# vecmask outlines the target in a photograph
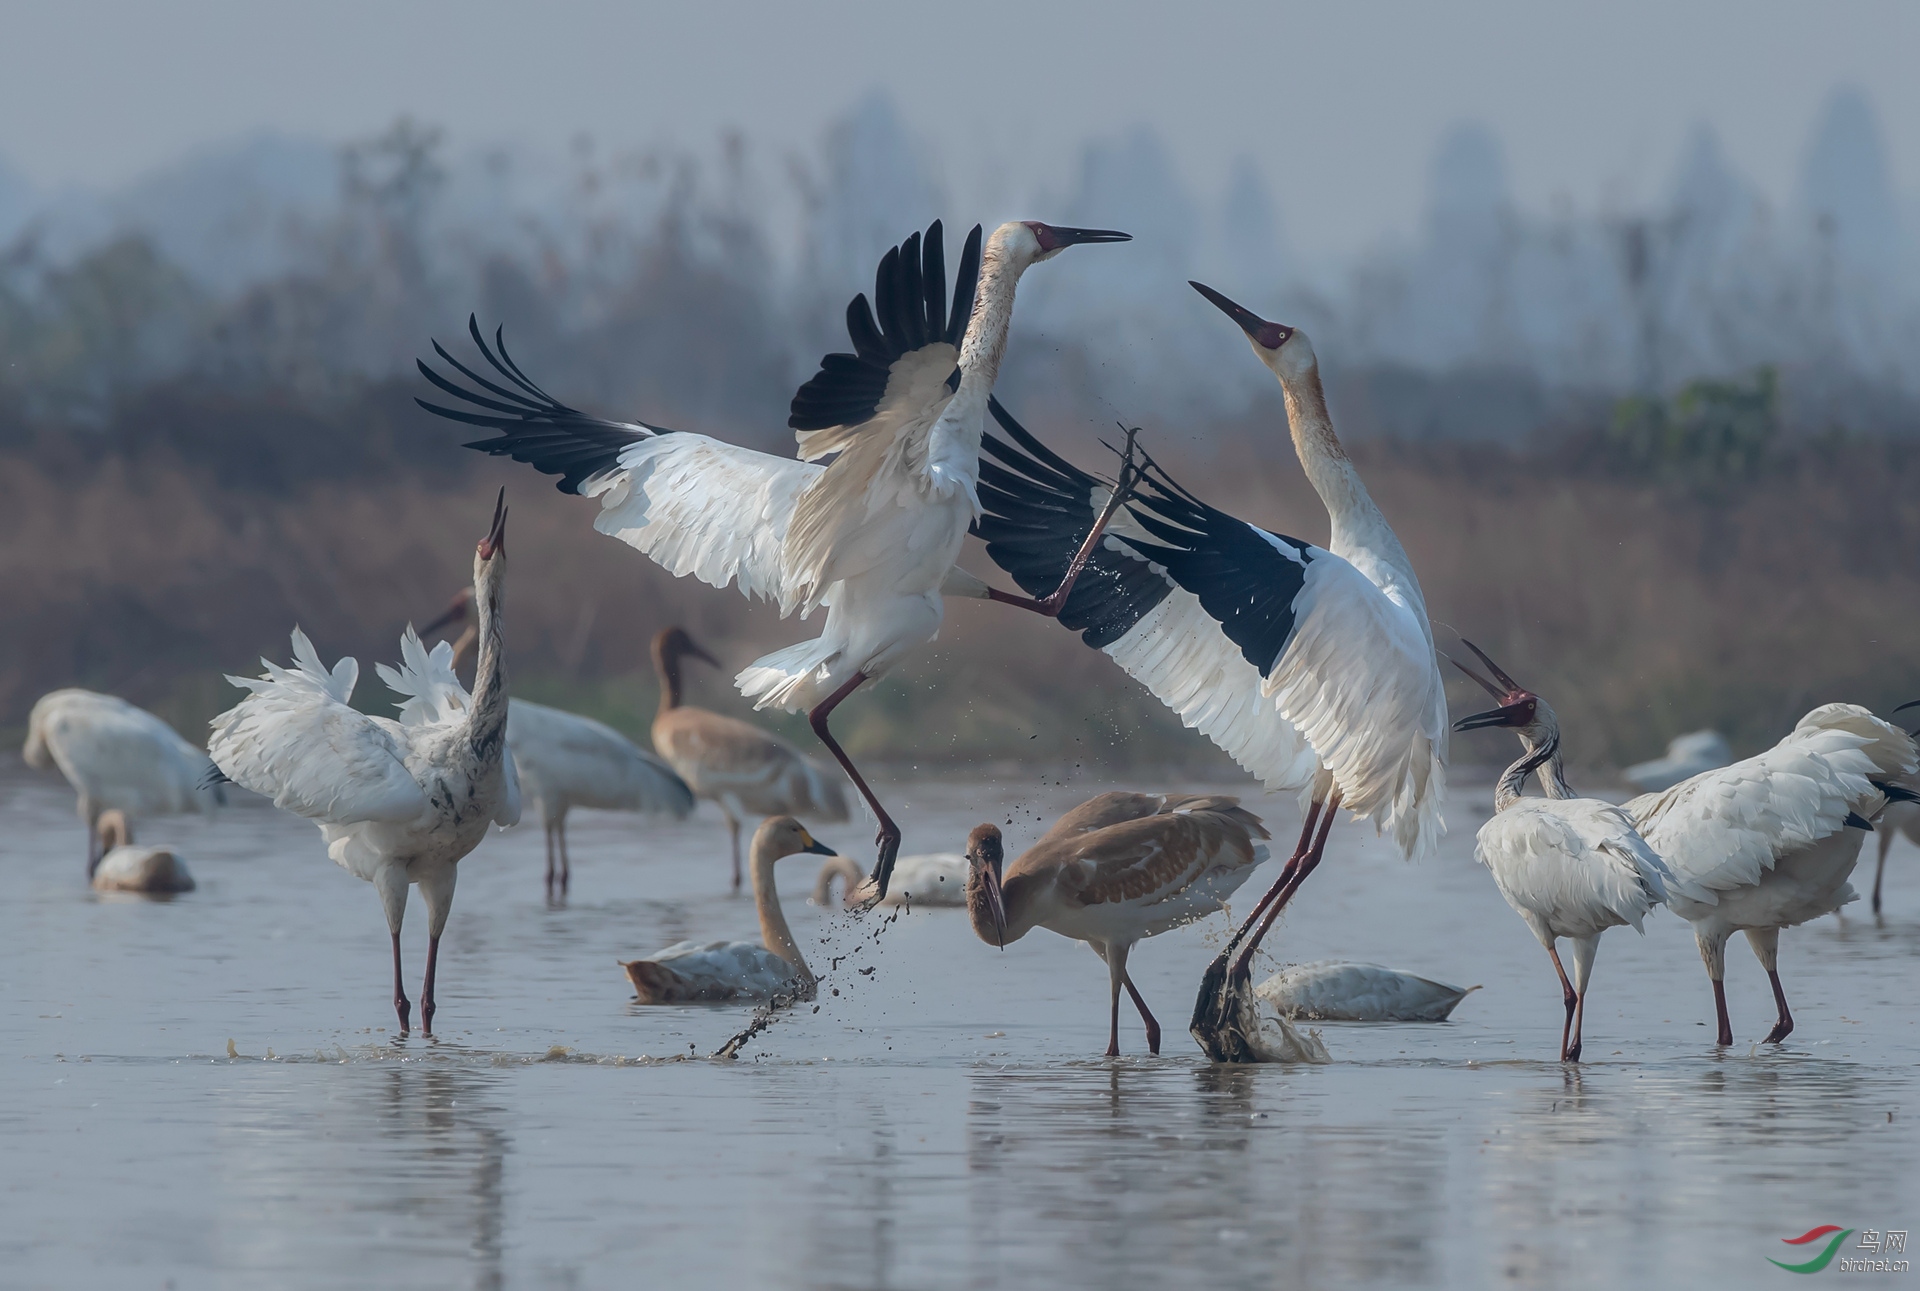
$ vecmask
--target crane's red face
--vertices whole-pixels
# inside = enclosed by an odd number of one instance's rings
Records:
[[[1463,718],[1454,723],[1452,729],[1457,732],[1494,727],[1525,728],[1533,725],[1538,718],[1541,702],[1538,696],[1517,684],[1471,641],[1462,642],[1474,652],[1500,684],[1478,674],[1456,660],[1450,660],[1458,668],[1500,702],[1500,707]]]
[[[1189,281],[1192,287],[1236,322],[1254,343],[1267,350],[1278,350],[1294,335],[1297,329],[1283,324],[1267,321],[1211,288],[1196,281]]]
[[[477,546],[477,554],[482,561],[490,561],[503,550],[507,509],[504,499],[504,485],[498,494],[493,520],[488,534]]]
[[[1131,235],[1119,231],[1058,226],[1053,226],[1037,221],[1025,221],[1026,226],[1034,235],[1043,257],[1052,255],[1069,246],[1086,243],[1107,243],[1131,241]]]

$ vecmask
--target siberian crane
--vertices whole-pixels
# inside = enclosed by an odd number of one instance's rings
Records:
[[[1338,808],[1373,822],[1410,860],[1426,852],[1441,832],[1449,719],[1424,600],[1410,560],[1343,449],[1328,414],[1313,348],[1301,330],[1263,319],[1198,282],[1194,288],[1234,320],[1282,386],[1293,447],[1332,524],[1326,548],[1250,524],[1210,505],[1150,463],[1057,616],[1273,791],[1300,793],[1306,818],[1296,846],[1275,882],[1205,974],[1191,1027],[1205,1050],[1219,1061],[1257,1060],[1259,1051],[1245,1034],[1254,1017],[1248,987],[1253,953],[1299,886],[1319,864]],[[1112,489],[1048,450],[995,401],[991,409],[1006,438],[985,440],[979,530],[992,560],[1029,592],[1052,587],[1076,557],[1077,535],[1114,505]]]
[[[1920,759],[1913,737],[1858,706],[1833,702],[1811,710],[1782,741],[1757,756],[1694,776],[1666,790],[1632,799],[1624,808],[1680,882],[1668,904],[1691,925],[1714,991],[1718,1045],[1734,1043],[1723,983],[1725,942],[1740,930],[1769,976],[1778,1017],[1763,1041],[1780,1043],[1795,1027],[1778,971],[1779,931],[1835,911],[1857,896],[1848,882],[1872,820],[1891,801],[1912,801],[1912,792],[1894,781],[1914,775]]]
[[[1457,732],[1499,727],[1513,730],[1523,746],[1522,755],[1505,770],[1495,789],[1495,814],[1479,829],[1475,855],[1490,872],[1503,896],[1547,950],[1560,982],[1565,1010],[1559,1060],[1580,1061],[1584,1003],[1600,936],[1609,928],[1629,924],[1644,935],[1644,917],[1668,899],[1674,876],[1620,806],[1576,795],[1564,779],[1557,716],[1545,700],[1516,683],[1471,642],[1466,643],[1499,684],[1455,661],[1456,666],[1500,702],[1497,708],[1459,719],[1452,728]],[[1571,983],[1556,948],[1561,937],[1572,943],[1574,967]],[[1522,797],[1527,779],[1537,772],[1546,798]]]
[[[409,886],[417,883],[428,912],[429,945],[421,1003],[422,1032],[431,1035],[438,947],[452,905],[458,862],[479,845],[490,824],[513,825],[520,819],[520,792],[506,745],[507,685],[501,627],[506,509],[502,490],[489,531],[476,550],[473,575],[480,639],[475,688],[470,696],[452,679],[451,646],[441,642],[432,659],[410,626],[402,639],[402,668],[380,670],[389,687],[406,696],[399,721],[363,715],[348,703],[359,674],[357,660],[344,658],[328,671],[303,631],[291,634],[296,665],[286,669],[263,659],[264,677],[227,679],[250,694],[215,720],[209,752],[223,777],[270,798],[276,806],[317,823],[333,861],[377,888],[393,940],[394,1004],[402,1035],[409,1031],[411,1007],[402,983],[400,937]]]
[[[966,243],[949,311],[939,222],[885,254],[877,271],[874,303],[857,295],[846,314],[855,353],[830,354],[794,396],[789,423],[799,439],[799,461],[759,452],[697,434],[591,417],[557,401],[524,375],[508,353],[499,329],[491,347],[471,318],[469,334],[498,381],[461,364],[435,341],[436,354],[472,384],[461,386],[421,362],[422,375],[467,408],[418,401],[434,414],[501,432],[466,446],[558,475],[560,491],[599,499],[595,528],[637,548],[671,572],[776,602],[783,616],[826,608],[826,622],[819,636],[761,657],[738,674],[735,684],[760,707],[807,713],[812,730],[848,775],[877,818],[876,896],[884,897],[901,831],[828,727],[836,706],[936,636],[943,618],[942,588],[951,585],[1044,614],[1056,614],[1126,487],[1088,528],[1060,586],[1035,599],[989,589],[952,568],[978,509],[979,450],[989,396],[1003,357],[1017,284],[1026,270],[1076,244],[1128,241],[1128,234],[1023,221],[1000,225],[982,247],[977,226]]]

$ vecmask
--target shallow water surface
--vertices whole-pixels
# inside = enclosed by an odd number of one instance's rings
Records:
[[[1085,947],[1039,931],[1001,952],[980,944],[952,909],[859,919],[807,905],[812,859],[781,862],[789,918],[823,981],[819,1008],[787,1014],[730,1062],[705,1058],[749,1018],[745,1007],[639,1007],[615,962],[680,939],[756,935],[751,901],[727,895],[723,827],[709,809],[678,825],[576,812],[572,900],[546,907],[538,827],[494,835],[465,863],[444,948],[436,1040],[393,1038],[387,938],[373,891],[327,861],[317,830],[252,802],[213,821],[146,821],[141,841],[176,844],[201,887],[172,902],[94,896],[80,876],[84,840],[63,785],[17,771],[0,782],[12,896],[0,909],[0,1111],[6,1146],[0,1284],[11,1286],[942,1287],[1007,1286],[1755,1286],[1810,1250],[1780,1243],[1819,1224],[1905,1231],[1916,1214],[1920,865],[1902,842],[1889,865],[1887,917],[1824,921],[1784,936],[1782,964],[1799,1030],[1778,1050],[1754,1046],[1773,1018],[1765,976],[1745,949],[1729,947],[1729,992],[1739,1044],[1720,1054],[1711,1045],[1711,996],[1686,926],[1666,913],[1602,942],[1579,1070],[1556,1063],[1560,1000],[1549,962],[1470,856],[1487,791],[1457,793],[1442,854],[1411,868],[1349,824],[1269,945],[1281,961],[1353,957],[1482,987],[1442,1026],[1325,1025],[1330,1066],[1210,1068],[1184,1031],[1197,977],[1226,927],[1220,916],[1142,944],[1129,967],[1166,1029],[1165,1055],[1146,1057],[1137,1018],[1123,1014],[1122,1060],[1104,1060],[1106,971]],[[893,782],[910,851],[958,850],[970,825],[995,819],[1017,850],[1053,815],[1108,784],[1034,776],[995,783]],[[1241,790],[1284,844],[1299,827],[1292,804]],[[424,964],[424,916],[416,900],[405,940],[410,993]],[[863,859],[868,829],[844,825],[822,835]]]

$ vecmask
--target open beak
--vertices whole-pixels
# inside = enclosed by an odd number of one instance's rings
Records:
[[[1517,703],[1461,718],[1452,725],[1453,732],[1461,732],[1484,728],[1504,726],[1523,726],[1527,724],[1523,704]]]
[[[503,549],[507,509],[504,499],[504,485],[497,496],[494,516],[489,532],[479,545],[479,554],[482,559],[490,560]]]
[[[1267,349],[1277,349],[1294,334],[1295,329],[1286,325],[1268,321],[1204,284],[1190,280],[1190,286],[1234,320],[1250,338]]]

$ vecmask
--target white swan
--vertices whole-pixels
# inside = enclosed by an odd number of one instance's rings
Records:
[[[116,809],[101,813],[98,824],[102,855],[93,872],[92,885],[95,890],[160,894],[173,894],[194,890],[196,885],[183,861],[168,849],[135,846],[131,825],[123,812]]]
[[[1254,994],[1289,1019],[1373,1022],[1444,1022],[1460,1001],[1480,986],[1463,988],[1371,963],[1330,960],[1291,966],[1256,985]]]
[[[764,1000],[789,991],[810,998],[816,980],[803,957],[783,913],[775,884],[774,863],[785,856],[804,853],[834,856],[832,850],[819,843],[791,815],[766,819],[754,835],[750,849],[750,873],[762,935],[762,944],[743,941],[679,942],[649,956],[621,963],[642,1004],[659,1004],[701,1001]]]
[[[963,907],[966,903],[967,860],[963,853],[934,853],[898,857],[886,897],[878,903],[883,906],[940,907]],[[837,854],[823,862],[811,900],[818,907],[831,904],[831,882],[837,877],[843,880],[843,903],[846,909],[860,909],[873,892],[871,880],[854,860]]]

